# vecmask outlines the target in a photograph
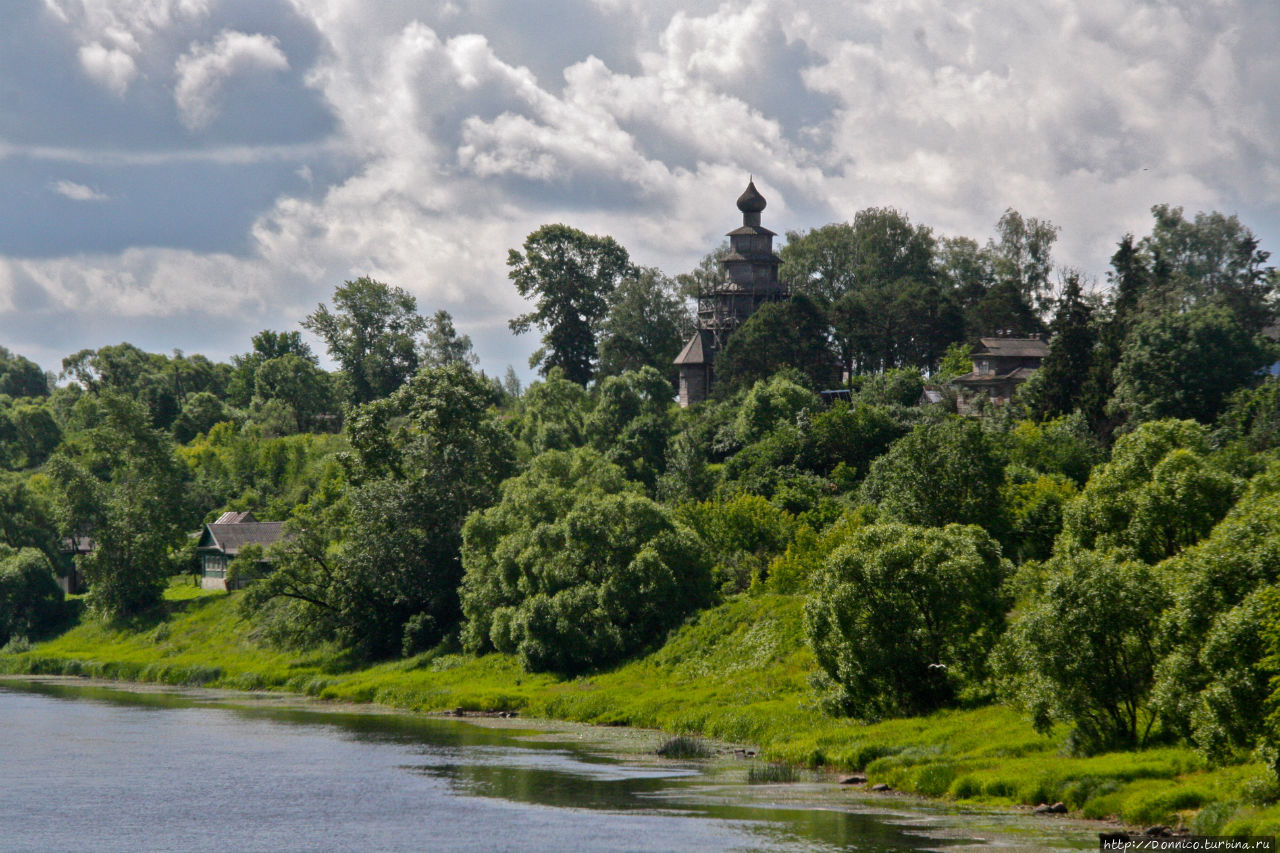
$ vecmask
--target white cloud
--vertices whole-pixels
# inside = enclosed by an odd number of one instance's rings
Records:
[[[69,311],[82,303],[151,317],[182,310],[181,281],[206,297],[251,311],[253,300],[300,318],[343,279],[367,273],[414,291],[424,309],[449,308],[464,331],[488,330],[480,346],[506,347],[502,323],[522,307],[506,277],[505,252],[542,223],[557,221],[617,237],[639,262],[681,273],[737,223],[733,202],[750,171],[769,200],[765,223],[777,231],[818,226],[871,205],[891,205],[943,233],[985,238],[1005,207],[1061,225],[1058,260],[1100,277],[1115,241],[1126,231],[1145,232],[1155,202],[1234,212],[1247,205],[1270,213],[1273,236],[1280,239],[1280,174],[1271,152],[1280,129],[1280,102],[1270,95],[1280,64],[1271,46],[1280,31],[1280,6],[1267,0],[1224,0],[1210,4],[1156,0],[1085,0],[1028,6],[1015,0],[859,0],[838,4],[796,0],[595,0],[606,19],[594,57],[562,48],[552,19],[540,30],[513,34],[500,3],[453,3],[447,10],[408,0],[291,0],[317,50],[305,79],[334,116],[334,137],[323,145],[166,152],[0,147],[0,154],[134,167],[191,160],[234,166],[267,158],[289,163],[305,184],[259,213],[243,256],[155,251],[43,261],[21,272]],[[108,91],[124,94],[141,76],[174,74],[174,98],[184,124],[196,130],[214,120],[224,88],[236,75],[286,70],[290,60],[269,33],[204,35],[235,24],[219,3],[170,0],[45,0],[76,34],[83,68]],[[153,46],[192,46],[177,63]]]
[[[50,185],[52,191],[74,201],[103,201],[108,200],[108,196],[85,185],[68,180],[60,180]]]
[[[161,318],[197,309],[211,317],[230,318],[262,312],[266,303],[263,294],[269,291],[274,273],[260,262],[218,253],[197,253],[188,251],[138,248],[116,254],[86,255],[47,259],[9,259],[9,278],[23,280],[37,287],[46,303],[42,311],[79,311],[87,315],[133,318]]]
[[[93,42],[79,48],[78,55],[82,68],[91,79],[118,97],[123,97],[138,73],[135,61],[130,54],[116,48],[108,48],[99,42]]]
[[[225,30],[210,44],[194,44],[175,64],[176,81],[174,96],[183,125],[196,131],[206,126],[216,117],[218,98],[226,81],[235,76],[260,71],[283,71],[289,68],[288,60],[275,37]]]
[[[72,29],[79,44],[78,56],[82,69],[92,80],[117,96],[123,96],[138,75],[137,60],[144,52],[147,43],[152,36],[177,24],[194,20],[207,15],[213,0],[45,0],[45,7],[60,21]]]

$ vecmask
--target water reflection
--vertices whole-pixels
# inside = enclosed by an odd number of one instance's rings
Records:
[[[473,850],[921,850],[973,845],[960,818],[916,820],[849,809],[773,804],[757,800],[770,792],[708,778],[697,766],[605,757],[576,745],[539,739],[538,732],[487,727],[458,720],[285,706],[277,699],[211,691],[153,689],[140,692],[64,683],[0,681],[0,803],[0,830],[6,839],[36,839],[30,844],[0,844],[6,849]],[[1083,833],[1062,846],[1085,848],[1096,844]],[[23,781],[39,778],[38,789]]]

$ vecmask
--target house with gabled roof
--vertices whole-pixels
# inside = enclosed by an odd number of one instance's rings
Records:
[[[224,512],[216,521],[204,525],[196,550],[200,558],[202,588],[228,590],[227,567],[246,545],[256,544],[266,548],[285,538],[282,522],[258,522],[251,512]],[[232,583],[233,588],[243,587],[245,578]]]
[[[1009,401],[1017,387],[1024,382],[1041,364],[1048,353],[1048,344],[1040,337],[1023,338],[1005,337],[985,337],[980,339],[980,346],[971,354],[973,369],[970,373],[955,378],[951,381],[962,390],[972,396],[983,393],[994,402],[1005,403]]]

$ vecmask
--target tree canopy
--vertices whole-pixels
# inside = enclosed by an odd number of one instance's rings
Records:
[[[628,252],[611,237],[591,235],[563,224],[545,225],[527,236],[520,251],[510,250],[508,258],[509,275],[521,296],[534,301],[534,310],[510,320],[509,327],[519,335],[536,326],[543,332],[542,347],[532,360],[544,374],[557,366],[567,379],[584,385],[595,376],[598,336],[601,324],[609,310],[609,298],[622,279],[633,272]]]

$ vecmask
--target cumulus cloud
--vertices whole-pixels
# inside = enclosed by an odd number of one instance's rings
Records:
[[[75,201],[103,201],[108,200],[108,196],[85,185],[64,179],[54,183],[49,187],[53,192]]]
[[[82,68],[91,79],[118,97],[123,97],[138,73],[136,63],[130,54],[117,48],[109,48],[96,41],[79,48],[78,55]]]
[[[109,91],[121,94],[156,68],[148,45],[161,37],[190,49],[155,73],[172,74],[179,117],[193,131],[210,125],[232,80],[298,65],[334,119],[335,137],[322,151],[279,150],[306,186],[263,205],[239,257],[141,251],[141,255],[56,259],[20,269],[21,283],[50,292],[50,303],[71,310],[80,302],[156,316],[179,309],[177,280],[241,308],[248,292],[282,315],[303,316],[341,280],[368,273],[414,291],[424,309],[448,307],[481,349],[512,350],[502,322],[522,309],[504,270],[505,251],[544,222],[558,221],[619,238],[638,261],[677,273],[689,268],[737,223],[733,202],[751,172],[769,200],[765,223],[778,231],[816,227],[873,205],[891,205],[941,232],[985,239],[1006,207],[1053,221],[1062,228],[1057,260],[1100,276],[1115,241],[1126,231],[1146,232],[1152,203],[1266,214],[1249,225],[1280,239],[1280,172],[1271,153],[1280,125],[1280,102],[1270,95],[1280,62],[1271,46],[1280,31],[1280,5],[1267,1],[1086,0],[1029,7],[1014,0],[866,0],[834,5],[802,0],[595,0],[593,14],[606,16],[597,51],[565,47],[551,18],[514,48],[500,3],[369,3],[347,0],[288,0],[320,48],[308,58],[275,29],[249,35],[213,0],[45,0],[76,34],[82,68]]]
[[[44,0],[46,9],[56,18],[71,29],[79,43],[78,56],[82,69],[89,78],[117,96],[123,96],[138,75],[137,61],[150,37],[176,25],[203,17],[209,12],[212,0]]]
[[[225,30],[211,44],[193,44],[188,52],[179,58],[175,65],[176,82],[174,96],[181,120],[188,129],[197,130],[207,126],[217,114],[217,100],[225,83],[234,76],[256,72],[283,71],[290,67],[276,37]]]

